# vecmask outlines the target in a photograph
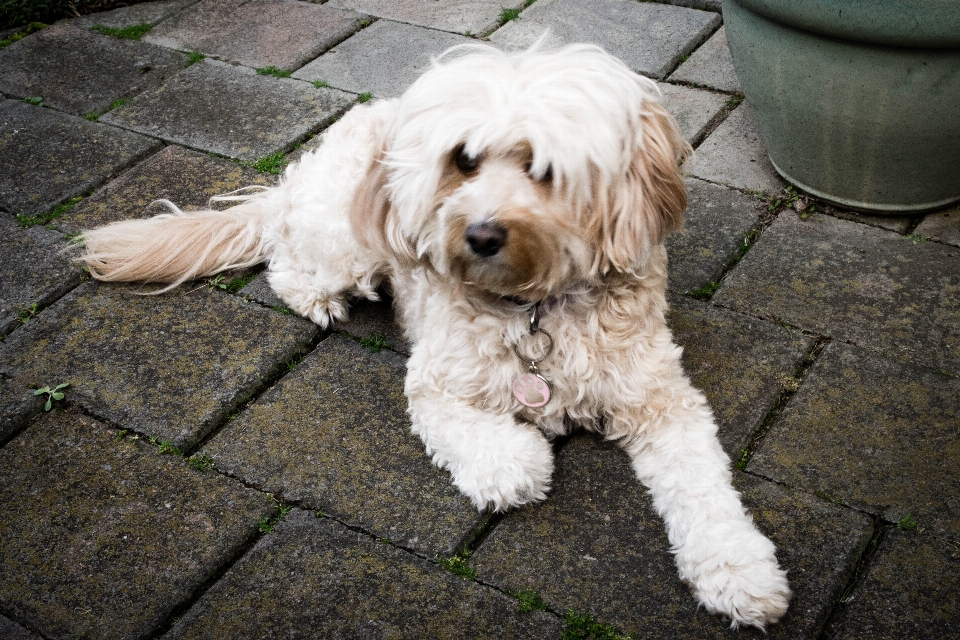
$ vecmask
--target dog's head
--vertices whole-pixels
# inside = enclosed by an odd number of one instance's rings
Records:
[[[427,262],[440,273],[498,294],[533,300],[560,293],[574,284],[594,281],[611,271],[642,272],[652,248],[680,224],[687,200],[677,161],[690,149],[678,134],[674,120],[659,104],[656,84],[630,71],[623,63],[594,46],[576,45],[552,52],[530,51],[509,55],[490,47],[469,45],[446,52],[400,99],[397,112],[383,142],[383,150],[353,205],[352,222],[359,237],[403,260]]]

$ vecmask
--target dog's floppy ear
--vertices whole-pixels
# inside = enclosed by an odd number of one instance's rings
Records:
[[[645,102],[636,149],[625,177],[613,182],[608,193],[601,192],[597,194],[599,245],[598,266],[602,273],[611,269],[619,271],[632,271],[642,267],[651,249],[662,242],[669,233],[680,228],[687,202],[685,185],[679,170],[679,162],[693,152],[690,146],[680,135],[674,118],[657,102]]]
[[[360,242],[370,249],[405,260],[412,262],[416,260],[415,252],[404,236],[397,222],[391,201],[388,187],[389,169],[383,161],[385,153],[381,152],[371,163],[366,176],[357,191],[351,204],[350,221],[354,234]]]

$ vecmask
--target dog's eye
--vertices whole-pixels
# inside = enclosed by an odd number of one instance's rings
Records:
[[[465,145],[460,145],[455,150],[455,161],[459,170],[465,174],[470,174],[476,172],[481,160],[481,156],[472,157],[465,152]]]

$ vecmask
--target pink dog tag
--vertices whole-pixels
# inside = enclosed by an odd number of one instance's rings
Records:
[[[551,395],[549,384],[541,376],[531,373],[526,373],[514,385],[513,390],[516,397],[523,405],[533,408],[538,408],[543,406],[549,402]]]

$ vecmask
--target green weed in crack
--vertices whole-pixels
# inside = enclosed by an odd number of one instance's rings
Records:
[[[518,612],[523,613],[546,610],[546,604],[534,590],[530,589],[526,589],[512,594],[519,601],[518,606]]]
[[[0,41],[0,50],[22,39],[28,35],[45,28],[49,25],[41,22],[32,22],[20,31]]]
[[[34,396],[46,395],[47,399],[44,407],[44,411],[49,412],[53,407],[54,402],[62,400],[65,396],[65,394],[62,390],[70,386],[70,383],[62,383],[51,389],[49,386],[45,386],[34,391]]]
[[[261,157],[254,162],[246,161],[240,161],[241,166],[252,167],[262,173],[270,173],[278,176],[286,166],[287,162],[284,158],[283,152],[276,152],[276,153]]]
[[[261,532],[265,534],[269,534],[274,532],[275,528],[288,514],[292,510],[292,506],[283,504],[272,495],[270,497],[278,509],[277,515],[273,517],[266,516],[258,522],[258,527]]]
[[[53,208],[49,212],[33,216],[18,214],[16,218],[21,227],[26,228],[38,225],[48,226],[54,220],[60,217],[84,199],[79,196],[69,199],[68,201]]]
[[[359,95],[357,99],[358,103],[362,104],[367,102],[372,99],[373,95],[371,92],[364,92]]]
[[[22,102],[36,106],[43,106],[42,97],[37,96],[33,97],[24,98]]]
[[[94,25],[90,30],[120,39],[139,40],[152,29],[152,25],[144,23],[121,28],[113,28],[100,25]]]
[[[38,305],[35,303],[28,306],[30,307],[20,309],[17,314],[18,319],[21,324],[27,324],[38,312]]]
[[[912,530],[916,529],[918,525],[918,521],[908,514],[897,523],[897,528],[904,530]]]
[[[214,462],[212,457],[207,454],[200,453],[202,454],[195,454],[186,459],[187,463],[193,468],[201,472],[205,472],[214,467]]]
[[[150,444],[156,447],[161,455],[175,455],[179,457],[183,457],[182,451],[174,445],[173,441],[169,440],[161,440],[156,436],[151,436],[149,439]]]
[[[280,78],[287,78],[291,76],[292,72],[285,70],[272,66],[261,68],[257,68],[255,72],[259,75],[266,75],[275,77]]]
[[[385,348],[392,348],[392,346],[385,341],[386,335],[377,333],[359,340],[360,344],[367,348],[372,353],[376,353]]]
[[[567,626],[562,636],[562,640],[630,640],[631,636],[621,634],[612,626],[597,622],[593,616],[588,614],[579,614],[570,610],[563,616]]]
[[[468,560],[472,553],[466,550],[462,550],[461,552],[449,558],[439,558],[438,563],[453,574],[465,579],[472,580],[476,579],[476,570],[468,564]]]

